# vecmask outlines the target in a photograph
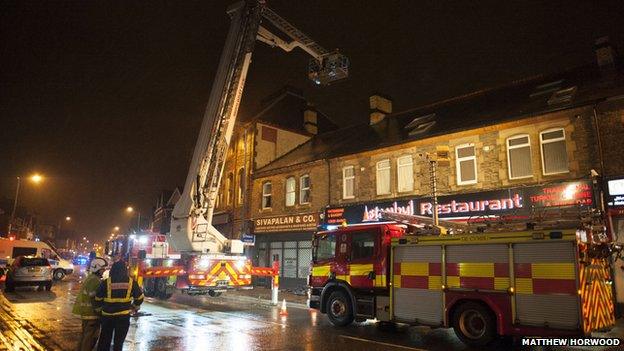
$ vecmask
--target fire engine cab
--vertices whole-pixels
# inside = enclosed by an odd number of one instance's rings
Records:
[[[587,335],[593,331],[608,329],[614,325],[614,309],[609,262],[613,250],[599,213],[585,213],[570,221],[559,215],[543,216],[541,221],[495,225],[491,223],[463,227],[457,223],[437,226],[406,215],[389,215],[395,221],[348,226],[316,233],[313,240],[313,260],[310,278],[310,306],[326,314],[335,326],[349,325],[353,320],[375,319],[385,322],[428,325],[434,327],[451,327],[464,343],[474,346],[484,346],[499,336]]]

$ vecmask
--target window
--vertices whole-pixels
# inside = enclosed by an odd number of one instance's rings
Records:
[[[335,257],[336,247],[336,241],[335,234],[328,234],[326,235],[317,237],[316,241],[316,245],[314,249],[313,257],[314,261],[321,261],[329,259]]]
[[[245,173],[244,168],[240,168],[238,174],[238,203],[239,205],[243,203],[244,199],[245,191]]]
[[[457,179],[457,184],[460,185],[473,184],[477,183],[477,168],[475,152],[475,148],[473,144],[468,144],[456,147],[456,157]]]
[[[507,139],[507,148],[508,166],[509,178],[514,179],[527,178],[532,177],[533,173],[532,171],[530,139],[528,135],[519,135]]]
[[[14,247],[12,253],[12,258],[15,258],[19,256],[32,256],[36,255],[37,251],[37,248],[23,247]]]
[[[262,187],[262,208],[264,209],[271,208],[272,206],[272,187],[271,182],[265,182]]]
[[[353,166],[347,166],[349,167],[344,167],[342,171],[343,175],[343,199],[349,199],[354,198],[354,185],[355,175]]]
[[[564,129],[561,128],[557,129],[553,129],[544,131],[540,133],[540,139],[542,158],[542,164],[543,174],[546,175],[568,172],[568,163]]]
[[[412,155],[404,156],[398,158],[397,163],[398,190],[398,192],[408,192],[413,191],[414,184],[413,171],[413,164]]]
[[[300,189],[299,200],[300,204],[308,204],[310,201],[310,179],[309,175],[304,175],[300,177]]]
[[[226,184],[227,192],[226,205],[230,206],[233,202],[233,182],[234,182],[232,173],[229,173],[228,176]]]
[[[296,188],[296,182],[294,177],[290,177],[286,179],[286,193],[285,202],[286,206],[294,206],[295,204]]]
[[[377,162],[376,167],[376,181],[377,195],[390,194],[390,161],[391,160],[388,159]]]
[[[352,238],[351,260],[370,258],[374,255],[374,251],[376,235],[376,231],[363,231],[361,232],[354,232]]]

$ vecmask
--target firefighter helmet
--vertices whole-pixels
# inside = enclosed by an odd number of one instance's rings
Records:
[[[95,257],[90,263],[89,270],[90,273],[95,273],[106,268],[107,266],[107,261],[104,259],[99,257]]]

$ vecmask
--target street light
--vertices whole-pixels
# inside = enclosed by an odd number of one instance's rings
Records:
[[[115,230],[113,231],[119,231],[120,229],[120,227],[119,226],[115,226],[113,229]]]
[[[141,221],[141,215],[140,211],[136,211],[137,213],[137,232],[139,232],[141,231],[140,227]],[[132,206],[128,206],[126,209],[126,212],[131,214],[131,213],[135,212],[135,210]]]
[[[21,183],[21,177],[17,176],[19,177],[16,177],[17,181],[16,190],[13,207],[11,214],[10,220],[8,224],[8,230],[7,235],[9,236],[11,235],[12,227],[12,223],[13,223],[18,202],[19,194]],[[41,183],[44,179],[42,175],[35,173],[28,178],[32,183],[37,184]]]
[[[61,233],[62,221],[59,220],[58,225],[58,235],[60,236]],[[66,222],[70,222],[72,218],[70,216],[66,216],[65,219]]]

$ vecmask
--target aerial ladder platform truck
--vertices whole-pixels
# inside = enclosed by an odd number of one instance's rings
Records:
[[[250,260],[243,255],[244,247],[241,240],[226,237],[213,226],[212,219],[227,153],[233,132],[256,40],[288,52],[300,48],[311,56],[308,67],[308,76],[316,85],[327,85],[347,78],[349,66],[348,58],[337,51],[328,51],[268,7],[264,0],[246,0],[234,4],[226,10],[232,20],[214,80],[185,183],[183,193],[173,209],[170,233],[166,235],[143,233],[121,236],[109,243],[109,251],[113,256],[120,255],[130,263],[131,270],[144,285],[147,294],[168,299],[174,287],[193,294],[208,294],[215,296],[229,289],[250,287],[252,275],[276,276],[280,270],[276,267],[253,267]]]

